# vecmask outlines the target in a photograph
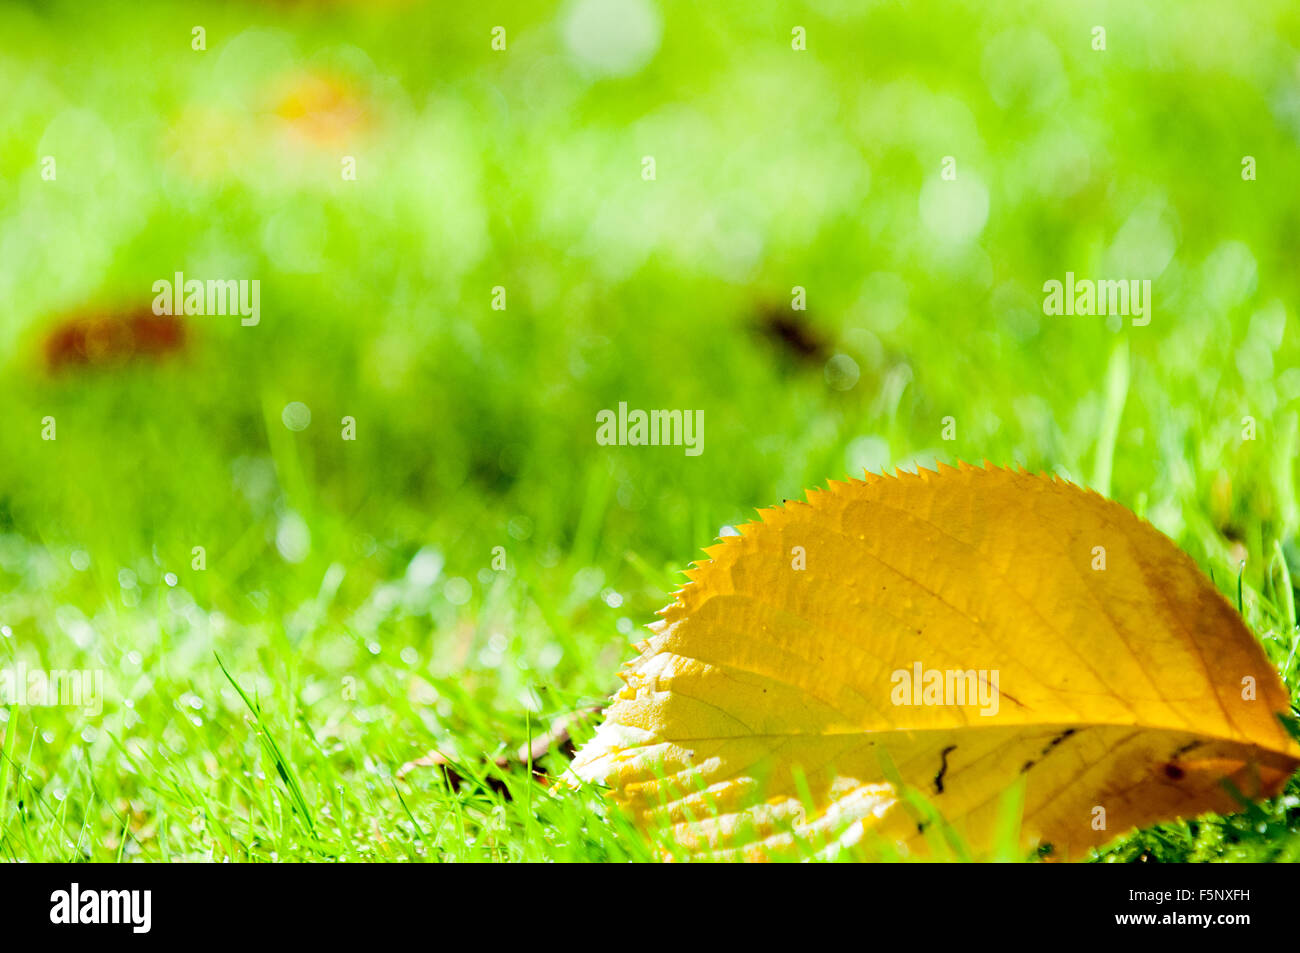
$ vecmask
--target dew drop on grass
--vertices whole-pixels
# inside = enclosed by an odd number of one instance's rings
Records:
[[[655,7],[646,0],[575,0],[564,10],[561,31],[567,51],[587,72],[616,76],[626,76],[636,73],[652,59],[659,48],[663,25]]]
[[[301,516],[293,512],[288,512],[281,519],[276,531],[275,541],[277,549],[286,561],[292,563],[301,563],[311,551],[311,533],[306,523]]]
[[[860,369],[856,361],[847,354],[836,354],[827,361],[824,370],[824,376],[828,386],[837,391],[848,391],[855,387],[860,377]]]
[[[286,428],[295,432],[300,432],[308,428],[311,421],[311,412],[308,406],[301,402],[295,401],[287,404],[282,410],[282,421]]]
[[[967,172],[955,181],[945,181],[939,176],[932,176],[924,185],[919,196],[919,210],[922,223],[934,235],[947,243],[962,244],[972,241],[983,229],[988,218],[989,206],[989,191],[976,176]]]
[[[539,653],[537,661],[537,668],[543,671],[548,671],[554,668],[562,658],[563,652],[562,648],[558,644],[550,643],[543,647]]]
[[[431,547],[424,547],[413,557],[406,570],[406,580],[409,585],[416,588],[427,588],[433,585],[440,575],[444,564],[444,558],[439,551]]]
[[[578,570],[574,575],[572,582],[572,590],[574,597],[583,600],[595,597],[604,586],[605,576],[602,568],[591,566]]]
[[[465,605],[472,596],[472,586],[469,581],[461,577],[453,577],[447,581],[444,587],[444,595],[447,600],[454,605],[459,606]]]
[[[868,435],[854,439],[845,450],[845,465],[849,472],[858,477],[865,470],[879,474],[889,467],[891,456],[889,444],[882,436]]]

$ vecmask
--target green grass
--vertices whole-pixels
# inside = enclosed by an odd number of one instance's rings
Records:
[[[104,669],[109,695],[101,716],[55,708],[1,708],[0,857],[24,860],[647,860],[660,854],[593,790],[555,791],[490,763],[562,714],[606,699],[640,629],[722,528],[846,472],[967,459],[1052,471],[1103,489],[1171,535],[1235,601],[1296,694],[1300,687],[1293,580],[1300,563],[1295,477],[1300,383],[1295,336],[1300,110],[1294,89],[1300,10],[1279,0],[1222,11],[1221,4],[985,5],[757,3],[743,21],[688,3],[662,4],[663,37],[650,63],[629,77],[593,78],[574,65],[546,5],[488,2],[465,14],[438,7],[75,5],[0,9],[0,321],[0,665]],[[43,334],[70,312],[147,307],[152,281],[175,272],[262,280],[262,324],[203,316],[183,356],[48,374],[38,355]],[[1300,846],[1296,783],[1280,798],[1240,815],[1164,826],[1125,838],[1103,860],[1296,859]],[[1147,272],[1156,280],[1154,320],[1144,329],[1041,314],[1044,280]],[[618,405],[704,409],[704,453],[595,445],[595,413]],[[312,71],[336,78],[367,114],[332,142],[295,138],[274,109],[285,85]],[[947,154],[988,192],[989,217],[973,241],[946,241],[926,229],[918,199]],[[765,313],[788,308],[793,286],[807,288],[810,359],[763,332]],[[395,779],[397,767],[437,747],[466,780],[454,791],[431,769]],[[845,391],[829,385],[826,362],[848,354],[860,375]],[[311,407],[311,426],[292,432],[280,420],[290,400]],[[339,180],[342,154],[358,156],[358,182]],[[509,52],[490,51],[489,30],[507,24]],[[789,50],[794,23],[808,27],[808,52]],[[1108,51],[1089,48],[1094,23],[1108,26]],[[195,22],[208,29],[207,52],[189,49]],[[57,181],[40,180],[44,154],[58,158]],[[1258,181],[1240,179],[1245,154],[1258,158]],[[641,156],[656,156],[657,181],[641,180]],[[496,285],[508,288],[507,311],[489,307]],[[356,418],[357,440],[340,440],[343,416]],[[45,416],[57,419],[57,441],[40,439]]]

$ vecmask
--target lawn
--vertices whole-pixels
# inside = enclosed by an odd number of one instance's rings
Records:
[[[1117,499],[1171,536],[1240,608],[1296,698],[1300,368],[1292,325],[1300,284],[1300,6],[1280,0],[1248,4],[749,3],[741,13],[683,1],[557,4],[277,3],[7,4],[0,22],[0,666],[101,672],[103,707],[0,706],[0,857],[17,860],[295,860],[614,861],[655,859],[668,847],[631,827],[597,790],[556,787],[565,752],[543,756],[546,778],[492,761],[610,694],[640,632],[706,545],[766,506],[847,474],[983,460],[1061,475]],[[1300,787],[1239,816],[1175,823],[1129,836],[1097,855],[1104,860],[1300,860]],[[173,274],[260,280],[259,322],[228,314],[181,316],[151,348],[138,319]],[[597,414],[620,406],[702,410],[704,451],[598,444]],[[1044,281],[1150,278],[1150,320],[1044,313]],[[455,762],[458,785],[433,768],[397,769],[435,748]]]

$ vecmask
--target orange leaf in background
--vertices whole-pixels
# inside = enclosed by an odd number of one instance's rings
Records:
[[[737,536],[711,548],[640,648],[595,737],[578,752],[572,768],[579,778],[602,783],[648,828],[662,827],[688,849],[719,856],[763,858],[869,840],[924,854],[927,827],[905,802],[903,786],[921,794],[978,856],[994,848],[1004,792],[1023,780],[1022,846],[1052,844],[1052,857],[1074,858],[1138,825],[1241,807],[1223,781],[1252,798],[1276,794],[1300,761],[1300,752],[1276,716],[1289,710],[1288,695],[1265,655],[1234,609],[1169,539],[1116,503],[1059,479],[965,466],[837,484],[761,514]]]
[[[274,113],[300,136],[320,146],[338,147],[347,143],[356,131],[364,127],[366,118],[365,104],[356,86],[332,75],[316,72],[303,72],[284,78]]]
[[[156,315],[147,307],[126,311],[84,313],[62,321],[47,333],[44,339],[44,351],[47,368],[56,371],[72,366],[115,366],[137,358],[156,360],[184,350],[186,345],[186,327],[179,318],[171,315]]]

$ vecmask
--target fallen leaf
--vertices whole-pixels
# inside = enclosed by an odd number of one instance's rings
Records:
[[[156,315],[147,307],[128,311],[83,313],[63,320],[46,335],[44,345],[47,367],[53,372],[72,366],[117,366],[134,359],[160,360],[170,354],[182,352],[186,345],[186,326],[177,318],[170,315]]]
[[[911,805],[919,793],[977,857],[995,850],[1006,791],[1023,783],[1022,849],[1051,844],[1053,857],[1072,858],[1139,825],[1241,807],[1225,781],[1250,798],[1275,795],[1300,761],[1300,751],[1277,718],[1290,704],[1279,677],[1233,608],[1169,539],[1116,503],[1056,478],[964,465],[830,485],[760,516],[708,552],[628,665],[602,725],[572,763],[577,778],[608,785],[645,828],[665,833],[691,852],[758,859],[834,848],[861,840],[921,855],[934,831]]]

